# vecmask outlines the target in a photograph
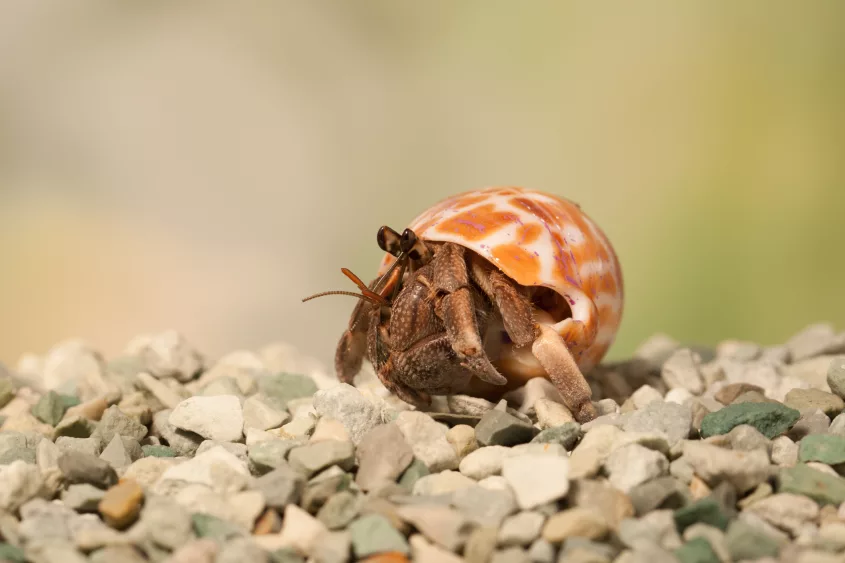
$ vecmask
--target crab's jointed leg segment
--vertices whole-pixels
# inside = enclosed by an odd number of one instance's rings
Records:
[[[338,378],[341,382],[351,384],[355,376],[360,371],[363,360],[367,352],[367,336],[369,327],[372,304],[362,299],[357,304],[351,316],[348,328],[343,334],[336,349],[335,360],[335,367]]]
[[[444,324],[453,349],[458,355],[461,361],[461,365],[470,371],[481,380],[496,385],[504,385],[508,380],[496,370],[485,353],[478,327],[463,248],[453,244],[445,244],[435,256],[433,266],[433,288],[438,296],[435,311]]]
[[[571,410],[578,423],[584,423],[594,419],[597,414],[591,400],[592,392],[589,386],[561,336],[550,327],[542,324],[538,324],[540,335],[534,342],[531,351],[546,371],[560,393],[566,406]]]

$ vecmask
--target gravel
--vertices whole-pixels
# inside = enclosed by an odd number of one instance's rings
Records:
[[[359,560],[381,561],[634,563],[840,561],[845,551],[845,334],[824,323],[802,329],[780,346],[727,340],[710,349],[686,346],[662,334],[646,341],[630,361],[602,365],[590,377],[598,419],[579,426],[549,381],[534,378],[498,403],[463,395],[435,399],[429,413],[415,409],[389,394],[366,365],[354,385],[335,382],[313,362],[298,360],[290,347],[280,344],[258,352],[239,350],[211,363],[176,331],[138,337],[116,358],[106,359],[79,340],[59,343],[42,358],[25,358],[25,379],[6,367],[0,370],[0,557],[8,561],[229,562],[233,561],[343,563]]]

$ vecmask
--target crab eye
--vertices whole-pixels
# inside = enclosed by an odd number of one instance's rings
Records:
[[[417,241],[417,236],[413,231],[409,229],[405,229],[401,236],[400,247],[402,252],[408,253],[413,248]]]
[[[400,235],[394,230],[387,226],[382,226],[377,233],[377,241],[380,248],[384,251],[394,256],[398,256],[401,250]]]

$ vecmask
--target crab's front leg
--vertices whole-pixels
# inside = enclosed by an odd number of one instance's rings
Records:
[[[443,322],[452,347],[461,361],[461,365],[483,381],[496,385],[504,385],[508,380],[496,370],[486,355],[479,332],[463,247],[447,243],[440,248],[433,258],[432,288],[436,296],[435,312]]]
[[[344,383],[352,384],[354,378],[360,370],[367,351],[367,339],[370,323],[371,312],[373,305],[367,301],[360,300],[354,309],[347,329],[343,334],[337,346],[335,356],[335,368],[338,379]]]
[[[561,395],[565,404],[571,410],[578,423],[585,423],[595,418],[597,413],[591,399],[592,391],[572,355],[564,339],[548,325],[536,322],[533,317],[530,303],[518,290],[509,278],[475,259],[470,259],[470,269],[473,279],[497,306],[502,316],[504,327],[516,348],[531,344],[531,351]]]

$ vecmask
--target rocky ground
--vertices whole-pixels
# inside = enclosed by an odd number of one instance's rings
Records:
[[[536,379],[496,404],[463,395],[437,399],[431,413],[416,412],[389,394],[368,371],[353,386],[342,384],[283,344],[255,352],[238,351],[209,363],[179,334],[171,331],[135,339],[121,357],[106,360],[82,342],[63,342],[42,357],[24,356],[13,371],[0,366],[0,560],[54,563],[171,561],[183,563],[292,562],[340,563],[350,561],[633,563],[776,561],[807,563],[845,562],[845,387],[845,335],[824,324],[803,329],[782,346],[767,347],[727,340],[712,350],[686,348],[664,335],[647,340],[630,361],[601,367],[591,381],[600,418],[579,427],[548,382]]]

